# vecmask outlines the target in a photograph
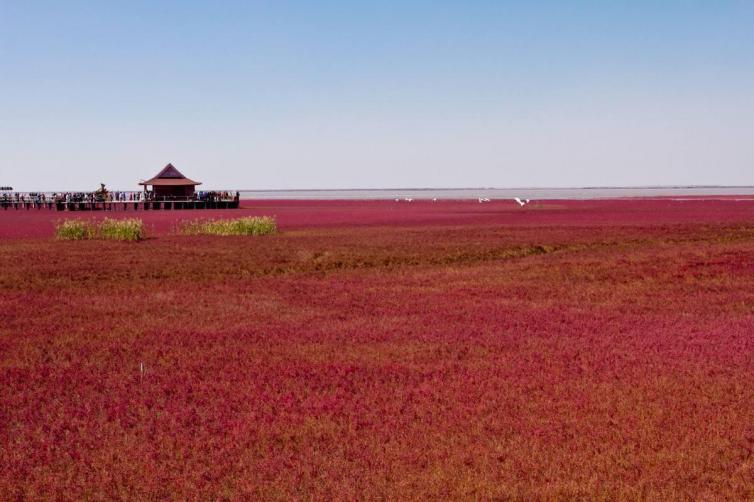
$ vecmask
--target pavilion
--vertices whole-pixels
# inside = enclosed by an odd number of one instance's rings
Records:
[[[187,178],[170,163],[169,163],[156,175],[149,180],[140,182],[139,185],[144,186],[146,191],[147,186],[152,186],[153,196],[157,198],[185,198],[194,197],[195,187],[202,182],[197,182]]]

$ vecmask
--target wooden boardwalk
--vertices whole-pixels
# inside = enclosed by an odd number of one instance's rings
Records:
[[[0,200],[0,207],[4,210],[44,210],[71,211],[126,211],[169,210],[222,209],[234,209],[239,207],[239,199],[231,199],[229,200],[199,200],[125,201],[106,201],[102,202],[96,201],[67,202],[20,200]]]

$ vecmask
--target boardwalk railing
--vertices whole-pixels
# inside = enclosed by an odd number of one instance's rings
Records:
[[[226,192],[219,193],[213,192],[201,193],[196,197],[151,197],[145,198],[141,192],[130,193],[122,192],[115,192],[111,197],[98,197],[87,194],[64,195],[64,196],[40,194],[0,194],[0,208],[7,210],[11,209],[20,210],[42,209],[64,211],[98,211],[178,210],[209,209],[231,209],[239,207],[239,197],[237,193],[232,195]]]

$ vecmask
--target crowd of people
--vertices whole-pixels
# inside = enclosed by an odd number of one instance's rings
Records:
[[[54,199],[47,194],[42,192],[30,192],[26,193],[22,192],[2,192],[0,195],[0,205],[5,209],[12,206],[18,206],[19,205],[37,207],[43,207],[54,202]]]
[[[240,194],[237,190],[235,193],[227,191],[201,191],[196,193],[197,200],[204,201],[209,201],[213,202],[222,201],[238,201],[240,197]]]
[[[0,195],[0,203],[5,206],[14,204],[34,207],[38,206],[43,207],[48,204],[67,203],[79,203],[112,202],[116,201],[125,202],[134,202],[146,200],[142,192],[53,192],[49,193],[41,192],[15,192],[11,193],[5,192]]]
[[[178,201],[225,202],[238,201],[240,197],[240,192],[220,191],[204,191],[196,192],[192,196],[176,197],[157,196],[151,191],[108,191],[103,187],[99,190],[92,192],[4,192],[0,193],[0,205],[5,209],[11,207],[42,208],[46,207],[51,208],[60,204],[79,203],[135,203],[157,201]]]

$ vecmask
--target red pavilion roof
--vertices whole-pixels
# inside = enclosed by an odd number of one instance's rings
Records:
[[[140,182],[139,185],[164,186],[174,186],[199,185],[202,183],[187,178],[170,163],[169,163],[156,175],[149,180]]]

